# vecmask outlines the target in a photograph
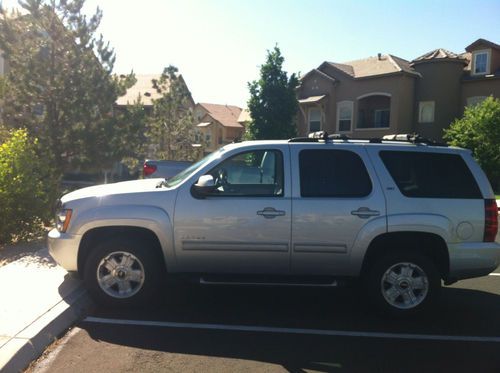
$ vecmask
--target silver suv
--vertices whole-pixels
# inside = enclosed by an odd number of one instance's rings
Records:
[[[467,150],[437,145],[414,138],[358,140],[323,135],[318,138],[298,138],[287,141],[254,141],[227,145],[168,180],[150,179],[84,188],[63,196],[57,214],[57,227],[49,233],[48,242],[51,254],[60,265],[70,271],[79,271],[94,299],[111,306],[140,304],[153,295],[165,275],[181,274],[204,284],[254,284],[334,286],[348,279],[360,279],[373,304],[382,311],[403,315],[426,309],[435,301],[443,280],[445,285],[463,279],[487,275],[500,265],[500,244],[494,242],[498,227],[497,208],[493,192],[485,175]]]

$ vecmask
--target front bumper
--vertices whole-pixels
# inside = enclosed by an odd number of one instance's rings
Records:
[[[471,243],[448,244],[449,249],[450,263],[449,279],[458,280],[469,278],[485,276],[494,271],[500,264],[500,244],[495,242],[490,242],[482,243],[475,242]]]
[[[77,271],[78,269],[77,262],[79,245],[82,237],[81,235],[72,235],[65,233],[61,233],[56,229],[52,229],[48,235],[48,246],[50,254],[59,265],[69,271]]]

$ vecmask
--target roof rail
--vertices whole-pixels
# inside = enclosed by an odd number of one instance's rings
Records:
[[[394,141],[409,142],[415,144],[423,144],[435,146],[442,146],[446,147],[449,146],[445,143],[439,142],[429,139],[423,137],[418,134],[414,133],[415,134],[396,134],[386,135],[381,138],[374,138],[370,139],[370,143],[380,143],[384,141]]]
[[[291,142],[318,142],[322,141],[326,142],[329,140],[342,140],[346,141],[350,139],[349,137],[344,134],[333,134],[329,135],[326,131],[316,131],[318,132],[313,132],[308,135],[308,137],[300,137],[292,138],[288,141]]]

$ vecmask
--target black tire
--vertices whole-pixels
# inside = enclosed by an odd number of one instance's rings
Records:
[[[138,307],[150,303],[164,272],[164,262],[156,247],[150,241],[141,241],[136,239],[118,238],[102,242],[93,248],[86,261],[84,271],[84,282],[92,298],[99,304],[112,307]],[[103,264],[106,257],[110,261],[122,263],[123,257],[120,253],[124,254],[132,264],[127,272],[126,265],[115,269],[112,281],[118,281],[113,285],[106,290],[99,284],[98,277],[104,278],[104,276],[112,274]],[[121,295],[117,294],[120,290],[117,282],[128,283],[130,288],[130,292],[125,292]],[[131,280],[132,271],[142,274],[139,281]]]
[[[364,286],[368,297],[379,312],[386,316],[405,317],[425,312],[433,308],[439,296],[441,285],[440,275],[433,261],[426,256],[416,251],[389,251],[372,263],[364,277]],[[414,273],[410,276],[402,274],[406,268]],[[391,276],[385,277],[386,273],[397,274],[399,269],[399,277]],[[420,288],[422,281],[427,284],[426,290]],[[411,293],[415,300],[407,300]],[[390,300],[396,295],[392,303]]]

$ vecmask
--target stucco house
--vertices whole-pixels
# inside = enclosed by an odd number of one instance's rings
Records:
[[[297,91],[300,110],[298,121],[298,132],[302,135],[315,131],[323,130],[329,133],[341,133],[358,138],[370,138],[396,133],[418,133],[426,137],[438,140],[442,139],[443,129],[448,127],[453,120],[463,114],[464,107],[479,102],[488,96],[500,97],[500,45],[483,39],[479,39],[466,47],[464,53],[458,54],[442,49],[436,49],[410,61],[388,54],[343,63],[323,62],[319,67],[308,72],[301,80],[301,84]]]
[[[116,101],[116,106],[119,108],[135,104],[140,97],[142,106],[148,111],[152,109],[153,105],[153,100],[160,98],[163,94],[158,92],[153,83],[154,80],[159,80],[162,74],[135,74],[136,82],[133,86],[128,89],[124,95],[119,97]],[[195,104],[190,92],[188,104],[189,108],[194,109]],[[179,74],[178,78],[181,84],[183,84],[189,92],[189,90],[183,77]]]
[[[204,150],[206,154],[214,151],[224,145],[232,142],[243,135],[245,129],[244,124],[244,118],[239,118],[243,110],[239,107],[230,105],[226,105],[205,103],[199,103],[195,105],[194,113],[198,123],[196,127],[197,137],[197,141],[205,145]]]

